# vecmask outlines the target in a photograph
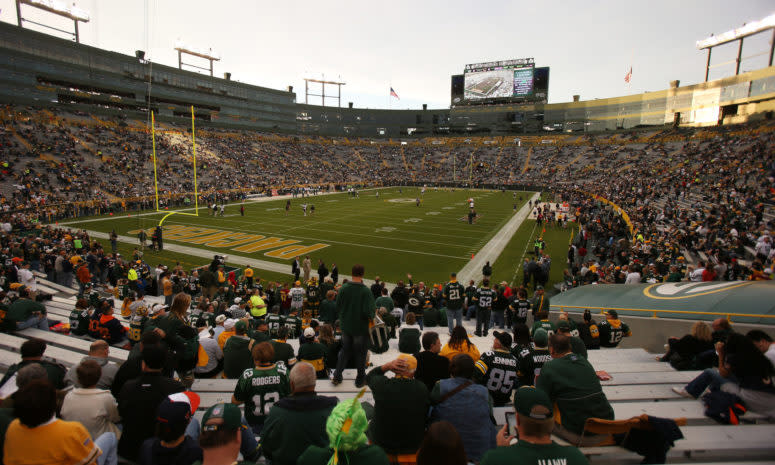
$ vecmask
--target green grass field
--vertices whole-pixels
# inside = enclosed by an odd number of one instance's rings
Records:
[[[171,215],[164,221],[165,243],[182,245],[233,256],[238,255],[287,265],[288,274],[295,254],[311,256],[314,272],[319,257],[330,267],[334,261],[342,274],[348,274],[353,263],[364,263],[369,278],[379,275],[383,280],[395,282],[411,273],[416,281],[443,282],[451,271],[459,271],[512,216],[514,203],[519,209],[527,200],[530,194],[518,191],[516,201],[511,192],[475,190],[426,190],[419,208],[414,201],[421,194],[418,188],[363,190],[357,199],[345,193],[293,199],[290,211],[286,217],[285,200],[245,203],[245,216],[240,216],[238,204],[227,206],[225,216],[212,217],[206,208],[200,207],[199,216]],[[89,218],[63,223],[71,227],[103,232],[114,230],[120,235],[136,237],[136,230],[154,228],[163,217],[163,213],[136,212],[128,216]],[[204,264],[208,259],[168,251],[145,253],[148,263],[181,261],[186,268]],[[522,253],[525,235],[518,233],[496,265],[496,273],[517,267],[517,260],[510,264],[512,248]],[[473,197],[479,217],[476,224],[468,225],[466,217],[469,197]],[[288,279],[281,273],[266,273],[256,266],[258,273],[269,279]],[[315,215],[304,216],[301,207],[303,203],[315,204]],[[135,244],[121,244],[120,252],[130,255]],[[564,262],[558,262],[559,273]],[[519,237],[523,244],[514,243]],[[512,282],[510,276],[502,279]],[[565,238],[563,250],[568,246]]]

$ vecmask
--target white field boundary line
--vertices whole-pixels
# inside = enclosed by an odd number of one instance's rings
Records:
[[[513,287],[518,275],[519,271],[524,263],[524,259],[527,254],[527,251],[530,245],[531,240],[526,240],[525,247],[521,256],[518,264],[515,270],[510,283],[508,286]],[[536,222],[528,238],[532,238],[535,231],[537,227],[537,222]],[[524,284],[527,285],[528,283]]]
[[[513,236],[527,217],[533,211],[530,202],[524,204],[520,209],[493,237],[457,274],[458,282],[465,283],[472,279],[477,283],[481,278],[481,269],[488,260],[491,264],[494,264]],[[535,201],[540,198],[540,194],[537,192],[528,200]]]
[[[225,253],[228,257],[228,263],[231,263],[243,266],[249,265],[255,269],[265,270],[287,275],[289,278],[293,275],[290,272],[291,265],[278,263],[229,253]],[[211,260],[215,252],[208,250],[168,243],[164,243],[164,250],[187,254]],[[109,233],[87,230],[86,232],[92,237],[103,239],[109,239]],[[136,239],[126,236],[118,236],[118,241],[126,243],[136,243]],[[340,274],[340,280],[346,279],[350,280],[352,276]],[[364,282],[369,285],[373,284],[374,280],[364,279]],[[394,287],[395,283],[385,283],[389,286]]]
[[[379,249],[397,252],[401,252],[439,257],[450,258],[464,260],[466,256],[457,256],[412,250],[407,250],[367,244],[363,244],[323,239],[312,237],[298,236],[278,234],[268,232],[264,234],[275,236],[281,236],[285,238],[298,239],[321,242],[321,243],[345,245],[355,247],[365,247],[375,249]],[[118,240],[122,242],[132,243],[139,245],[138,239],[127,236],[119,236]],[[231,228],[227,231],[261,234],[261,231],[248,229]],[[175,224],[187,226],[194,226],[198,227],[202,226],[195,223],[176,221]],[[88,230],[87,233],[92,234]],[[164,243],[166,248],[166,240]],[[217,253],[213,252],[210,255]]]

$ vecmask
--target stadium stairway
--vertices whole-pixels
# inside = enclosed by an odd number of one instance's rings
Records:
[[[589,360],[596,370],[604,370],[611,376],[610,380],[601,382],[604,392],[611,403],[617,419],[624,419],[644,414],[666,418],[686,418],[687,426],[680,427],[686,439],[678,440],[667,456],[669,463],[693,463],[703,462],[737,463],[743,461],[772,459],[775,455],[775,426],[760,415],[750,412],[741,417],[744,424],[737,426],[718,425],[704,415],[704,408],[700,401],[680,397],[670,388],[683,385],[698,375],[698,371],[674,371],[669,364],[654,361],[654,355],[642,349],[620,349],[589,350]],[[36,337],[44,340],[49,344],[45,356],[68,367],[76,365],[88,352],[90,340],[53,332],[47,332],[31,328],[11,334],[0,334],[0,372],[19,360],[19,348],[26,339]],[[196,416],[200,419],[207,407],[219,402],[229,402],[237,380],[223,379],[196,379],[192,388],[202,399]],[[39,278],[39,285],[54,292],[52,300],[45,302],[50,319],[66,322],[75,302],[75,292]],[[594,464],[623,463],[639,463],[642,457],[617,446],[581,448]],[[354,386],[355,370],[345,370],[343,383],[335,386],[328,380],[318,380],[316,389],[319,394],[336,397],[340,400],[352,399],[359,390]],[[380,354],[369,353],[370,364],[374,367],[393,359],[398,354],[397,340],[393,339],[387,352]],[[483,352],[491,348],[492,338],[471,336],[471,340]],[[111,346],[110,358],[117,363],[123,362],[128,355],[128,351]],[[505,414],[511,407],[495,407],[494,412],[495,421],[500,425],[505,424]],[[446,328],[427,328],[438,331],[443,344],[448,340]],[[363,400],[372,403],[373,397],[368,388]],[[294,349],[298,350],[298,340],[288,340]],[[469,321],[464,324],[473,333],[473,322]]]

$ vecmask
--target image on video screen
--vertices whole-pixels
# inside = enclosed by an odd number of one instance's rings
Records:
[[[494,98],[511,97],[513,93],[513,82],[514,78],[512,69],[499,69],[501,70],[486,71],[467,73],[465,76],[465,84],[464,99]]]

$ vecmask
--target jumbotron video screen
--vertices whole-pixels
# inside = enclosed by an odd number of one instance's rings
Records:
[[[453,104],[465,101],[513,100],[518,101],[535,100],[546,101],[548,86],[548,68],[536,68],[532,58],[520,59],[466,65],[463,76],[463,96],[456,93],[454,76],[453,81],[452,98]]]

